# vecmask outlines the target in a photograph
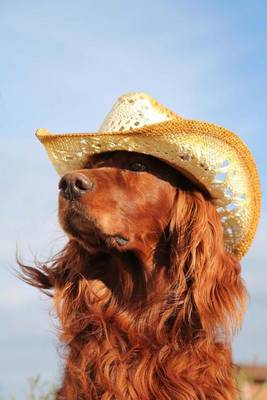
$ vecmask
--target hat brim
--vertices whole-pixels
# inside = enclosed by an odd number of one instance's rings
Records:
[[[226,250],[234,254],[239,259],[246,253],[255,235],[259,219],[261,203],[261,195],[259,177],[254,160],[247,146],[238,136],[224,128],[213,124],[200,121],[182,119],[178,118],[131,130],[118,132],[78,133],[53,134],[46,129],[38,129],[36,135],[45,147],[51,161],[60,176],[69,171],[83,168],[91,155],[102,152],[118,150],[133,151],[157,157],[168,163],[208,190],[214,200],[212,200],[220,216],[224,230],[225,244]]]

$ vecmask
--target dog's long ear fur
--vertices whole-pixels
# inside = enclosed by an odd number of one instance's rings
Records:
[[[66,245],[59,253],[46,263],[42,263],[38,261],[35,262],[35,267],[26,266],[17,256],[17,262],[21,270],[19,277],[20,278],[27,283],[39,289],[48,295],[52,296],[51,290],[63,288],[69,281],[73,281],[74,277],[79,274],[84,265],[88,262],[88,256],[86,251],[76,242],[71,240]]]
[[[223,231],[217,212],[210,199],[199,191],[178,189],[177,196],[169,228],[171,245],[170,279],[177,282],[178,298],[183,307],[183,319],[193,329],[204,331],[208,337],[212,338],[222,335],[227,339],[240,325],[246,303],[246,290],[240,276],[240,266],[236,258],[224,251]]]

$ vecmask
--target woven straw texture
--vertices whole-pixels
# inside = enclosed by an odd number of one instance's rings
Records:
[[[68,171],[83,168],[92,154],[108,151],[119,150],[133,151],[157,157],[183,172],[186,176],[206,188],[212,196],[214,204],[220,217],[224,231],[225,249],[241,259],[247,251],[254,238],[259,219],[261,203],[261,196],[259,178],[254,160],[248,148],[238,136],[224,128],[210,123],[184,119],[160,104],[149,96],[142,93],[132,93],[120,97],[104,120],[99,133],[78,133],[56,134],[51,133],[46,129],[37,130],[37,136],[44,145],[51,161],[60,175],[64,174]]]

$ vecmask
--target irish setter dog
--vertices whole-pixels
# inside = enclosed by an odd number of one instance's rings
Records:
[[[231,335],[239,326],[246,301],[246,291],[240,276],[240,266],[235,257],[225,252],[224,247],[222,226],[209,194],[166,163],[154,157],[133,152],[115,151],[92,156],[85,168],[65,174],[59,182],[59,219],[62,227],[69,237],[69,241],[63,250],[45,265],[39,264],[34,267],[22,265],[24,280],[53,296],[55,306],[62,326],[61,341],[66,345],[66,362],[63,381],[55,396],[56,400],[232,400],[237,397],[231,354]]]

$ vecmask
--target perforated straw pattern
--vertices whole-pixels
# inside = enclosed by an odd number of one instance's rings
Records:
[[[108,114],[100,127],[99,132],[117,132],[130,130],[142,127],[151,124],[158,123],[175,118],[180,118],[178,115],[160,104],[145,93],[129,93],[129,94],[119,97],[117,101]]]
[[[219,126],[199,121],[185,120],[144,94],[129,94],[120,98],[103,122],[100,129],[106,132],[77,134],[52,134],[47,130],[42,129],[37,131],[37,136],[45,146],[50,159],[60,175],[64,174],[68,171],[82,168],[88,160],[90,155],[104,151],[121,150],[134,151],[155,156],[183,172],[186,176],[206,188],[214,199],[213,201],[221,220],[224,231],[225,249],[240,258],[245,254],[254,237],[259,218],[261,199],[259,179],[254,161],[246,145],[233,133]]]

